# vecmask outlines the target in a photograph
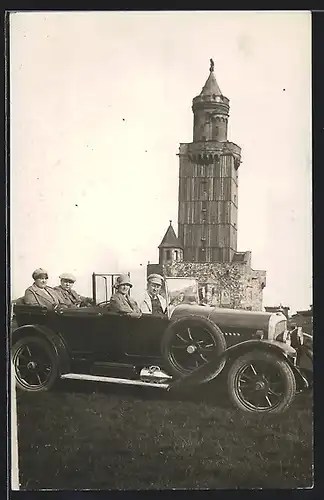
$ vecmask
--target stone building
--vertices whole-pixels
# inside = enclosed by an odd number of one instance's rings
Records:
[[[212,59],[209,74],[201,93],[193,99],[192,108],[194,117],[193,124],[193,141],[189,143],[180,143],[179,154],[178,234],[177,238],[171,222],[159,247],[159,264],[148,264],[147,273],[158,272],[167,276],[180,276],[197,277],[200,285],[201,299],[207,303],[219,306],[257,310],[262,310],[262,296],[266,281],[266,272],[251,269],[251,251],[237,252],[238,179],[238,170],[241,163],[241,148],[233,142],[228,141],[227,134],[229,114],[229,99],[222,94],[214,74],[214,64]]]

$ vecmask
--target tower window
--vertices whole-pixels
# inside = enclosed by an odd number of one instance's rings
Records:
[[[216,139],[218,136],[219,132],[219,128],[216,124],[215,126],[215,120],[213,123],[212,129],[212,133],[213,139]]]
[[[200,185],[201,193],[201,197],[204,199],[202,200],[206,200],[208,196],[207,190],[208,188],[208,180],[206,178],[202,178],[201,181]]]
[[[178,260],[179,256],[179,254],[178,250],[174,250],[174,254],[175,260]]]
[[[199,261],[201,262],[205,262],[206,260],[206,253],[205,248],[200,248],[199,251]]]

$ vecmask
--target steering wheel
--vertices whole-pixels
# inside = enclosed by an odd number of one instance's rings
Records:
[[[110,301],[101,301],[103,302],[99,302],[97,305],[97,307],[109,307],[110,303]]]

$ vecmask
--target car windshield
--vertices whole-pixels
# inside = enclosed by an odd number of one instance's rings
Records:
[[[101,304],[106,302],[110,300],[111,296],[114,292],[114,288],[113,286],[118,275],[120,274],[92,273],[92,285],[93,295],[96,304]]]
[[[187,304],[199,302],[198,289],[198,283],[196,279],[190,278],[166,278],[166,291],[169,305],[175,306],[181,303],[187,303]]]

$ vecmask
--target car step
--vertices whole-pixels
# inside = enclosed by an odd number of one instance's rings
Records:
[[[87,374],[71,373],[61,374],[61,379],[67,379],[88,381],[101,382],[120,384],[129,385],[146,386],[153,387],[157,387],[165,389],[169,388],[169,383],[147,382],[139,380],[135,380],[120,378],[93,375]]]

